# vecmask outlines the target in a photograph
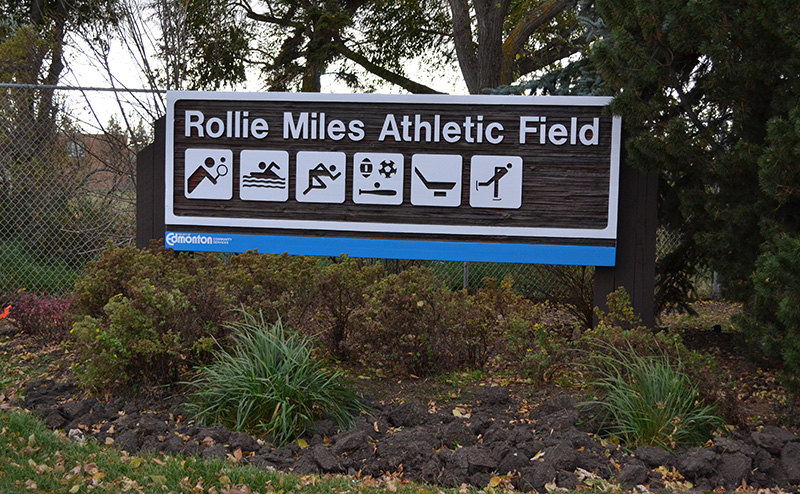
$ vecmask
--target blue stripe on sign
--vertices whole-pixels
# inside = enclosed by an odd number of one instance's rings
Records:
[[[406,240],[337,238],[327,237],[309,237],[183,232],[168,232],[165,236],[167,247],[182,251],[221,252],[239,253],[248,250],[257,250],[261,253],[326,256],[335,256],[346,254],[352,257],[484,262],[529,263],[598,266],[615,266],[616,247],[561,245],[513,244],[477,242],[461,242]]]

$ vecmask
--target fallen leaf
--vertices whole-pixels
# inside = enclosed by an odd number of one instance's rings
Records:
[[[550,493],[561,492],[565,492],[566,490],[567,489],[560,488],[557,486],[555,480],[548,483],[544,485],[546,492]]]
[[[223,488],[220,494],[251,494],[252,492],[251,487],[244,485],[246,486],[236,487],[236,486],[229,488]]]
[[[150,479],[152,480],[154,484],[159,485],[159,486],[167,484],[167,480],[166,476],[162,475],[150,475]]]

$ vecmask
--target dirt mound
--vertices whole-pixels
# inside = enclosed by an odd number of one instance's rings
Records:
[[[504,387],[486,387],[476,392],[470,405],[431,407],[414,402],[386,404],[365,396],[373,411],[357,418],[354,429],[339,432],[331,421],[318,421],[315,433],[305,438],[305,443],[278,448],[245,434],[232,432],[222,427],[209,427],[186,420],[178,398],[153,411],[152,403],[117,400],[75,399],[79,391],[72,385],[43,379],[28,385],[25,390],[25,406],[42,416],[51,428],[61,429],[73,436],[90,435],[132,453],[143,450],[223,458],[230,454],[256,466],[297,473],[340,473],[379,476],[387,473],[452,487],[464,483],[485,486],[496,476],[522,490],[543,491],[548,484],[573,489],[589,475],[617,481],[628,488],[647,483],[651,489],[666,487],[687,488],[686,480],[700,490],[733,489],[745,485],[753,489],[778,487],[795,492],[800,481],[800,436],[779,427],[738,429],[702,448],[694,448],[671,454],[657,448],[643,447],[631,452],[597,438],[599,424],[593,411],[579,406],[577,398],[564,394],[549,399],[534,409],[515,400]]]

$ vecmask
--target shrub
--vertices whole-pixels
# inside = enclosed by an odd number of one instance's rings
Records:
[[[414,267],[398,274],[392,274],[372,286],[368,292],[366,308],[359,315],[363,330],[358,336],[358,345],[363,358],[371,365],[387,368],[393,372],[426,375],[458,368],[459,364],[454,358],[458,343],[454,330],[458,315],[454,313],[451,294],[429,269]]]
[[[513,279],[508,275],[498,284],[495,278],[483,278],[484,286],[473,295],[468,295],[464,291],[454,294],[457,303],[453,306],[460,314],[455,317],[457,336],[464,348],[460,353],[459,361],[463,365],[473,368],[482,368],[492,353],[502,346],[504,352],[510,344],[511,335],[530,334],[534,325],[533,321],[539,316],[540,306],[513,291]]]
[[[415,267],[395,275],[391,275],[379,281],[366,291],[366,306],[356,314],[358,332],[353,335],[354,346],[367,364],[398,373],[408,373],[420,376],[466,368],[481,369],[496,351],[505,349],[506,335],[514,328],[528,328],[536,312],[536,305],[512,291],[512,280],[508,277],[499,286],[494,279],[485,279],[487,286],[473,295],[463,291],[450,292],[427,268]]]
[[[59,342],[69,336],[69,320],[66,312],[69,307],[69,302],[66,298],[26,292],[24,291],[15,299],[8,317],[13,319],[20,331],[42,342]]]
[[[710,355],[702,355],[696,351],[690,350],[684,345],[680,331],[664,331],[654,332],[648,328],[639,326],[639,319],[632,309],[629,298],[624,289],[620,288],[608,296],[609,313],[597,311],[598,323],[596,327],[583,333],[577,346],[590,354],[595,353],[598,348],[629,348],[638,355],[658,357],[665,355],[672,360],[681,362],[682,369],[697,386],[702,397],[706,402],[716,404],[718,411],[729,423],[743,424],[744,417],[741,412],[741,405],[735,394],[731,390],[726,378],[718,370],[714,358]]]
[[[598,321],[595,327],[584,332],[581,343],[584,349],[591,351],[604,347],[615,348],[622,348],[629,347],[637,354],[645,356],[656,356],[664,354],[682,362],[686,371],[693,377],[704,373],[707,367],[713,364],[710,360],[704,359],[701,355],[686,348],[679,332],[670,333],[663,331],[655,332],[641,325],[641,320],[632,307],[629,296],[623,287],[621,287],[608,295],[607,304],[609,311],[605,313],[595,308]]]
[[[518,320],[513,324],[509,324],[507,336],[508,340],[508,357],[517,364],[514,371],[537,384],[548,382],[562,368],[566,361],[573,342],[557,330],[539,322],[533,323],[529,320]]]
[[[96,317],[104,317],[104,308],[111,298],[120,295],[131,298],[131,283],[136,284],[133,280],[149,279],[162,285],[174,285],[182,277],[191,260],[190,254],[179,255],[170,250],[166,250],[162,244],[153,242],[148,249],[142,250],[132,247],[113,248],[109,245],[97,259],[88,263],[83,274],[76,283],[72,299],[72,309],[75,314]]]
[[[270,320],[275,321],[279,313],[287,325],[297,329],[312,332],[316,328],[313,322],[315,312],[314,305],[317,293],[316,280],[319,269],[317,261],[314,257],[283,255],[269,255],[259,254],[255,251],[250,251],[233,256],[220,277],[220,283],[224,288],[225,292],[235,300],[237,305],[254,312],[262,309]]]
[[[340,358],[346,357],[348,339],[356,322],[355,314],[364,308],[366,302],[365,293],[368,288],[377,282],[381,275],[383,269],[380,264],[365,264],[345,256],[339,260],[321,269],[316,280],[319,303],[316,321],[323,328],[330,353]]]
[[[131,247],[107,249],[98,260],[88,265],[85,273],[76,284],[71,311],[75,322],[72,330],[76,339],[75,351],[80,363],[74,367],[76,375],[86,388],[94,392],[105,392],[117,388],[132,387],[138,389],[173,383],[194,367],[210,360],[213,337],[225,339],[220,323],[228,317],[232,299],[219,286],[220,261],[211,256],[195,257],[189,254],[177,255],[155,245],[148,250],[141,251]]]
[[[680,359],[674,364],[667,354],[643,356],[628,347],[625,351],[603,345],[596,354],[596,371],[600,377],[592,383],[601,393],[604,399],[592,403],[599,404],[606,418],[610,419],[609,432],[623,441],[630,448],[646,445],[657,446],[670,450],[680,446],[693,446],[705,443],[719,427],[724,426],[724,420],[715,413],[715,407],[703,405],[697,389],[684,371]]]
[[[329,416],[342,428],[352,426],[352,415],[365,409],[355,394],[339,382],[341,375],[338,371],[328,371],[312,355],[312,341],[307,337],[287,332],[279,320],[271,325],[266,319],[260,311],[256,317],[245,313],[243,322],[226,324],[233,333],[232,350],[218,352],[213,363],[201,369],[193,382],[190,409],[200,420],[259,435],[269,435],[276,446],[287,444],[313,427],[313,421]]]

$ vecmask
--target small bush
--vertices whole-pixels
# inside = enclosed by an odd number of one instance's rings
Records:
[[[675,363],[665,354],[654,356],[643,356],[629,348],[625,351],[606,346],[599,348],[596,354],[596,371],[600,377],[592,383],[601,393],[603,399],[594,403],[600,405],[606,417],[610,419],[609,432],[623,441],[630,448],[646,445],[657,446],[670,450],[680,446],[694,446],[704,444],[717,429],[724,425],[724,420],[715,413],[715,407],[703,405],[699,392],[683,369],[680,360]]]
[[[283,255],[266,255],[251,251],[233,256],[230,261],[230,265],[225,267],[219,279],[224,291],[235,300],[235,304],[253,312],[261,310],[274,322],[280,313],[284,323],[298,330],[312,334],[316,328],[314,323],[315,303],[317,293],[316,278],[319,271],[318,261],[314,257]]]
[[[177,255],[157,245],[142,251],[130,247],[107,249],[98,260],[88,265],[84,274],[76,285],[71,310],[74,323],[72,330],[76,339],[75,353],[80,363],[74,367],[75,373],[85,388],[97,393],[128,388],[141,390],[172,383],[182,378],[194,367],[210,360],[213,338],[225,339],[221,324],[229,315],[232,299],[219,285],[220,262],[212,256],[195,257],[188,254]]]
[[[639,326],[639,319],[632,309],[629,298],[624,289],[620,288],[608,296],[609,313],[597,311],[598,323],[596,327],[585,332],[578,343],[583,350],[593,353],[598,348],[630,348],[640,356],[657,356],[666,355],[674,361],[681,361],[682,369],[697,386],[701,395],[706,402],[715,404],[719,411],[728,422],[739,424],[746,418],[742,414],[740,402],[732,391],[726,379],[717,369],[716,362],[711,355],[702,355],[696,351],[689,350],[684,344],[681,331],[664,331],[654,332],[648,328]]]
[[[533,329],[535,320],[540,316],[541,307],[513,291],[513,279],[508,275],[498,284],[495,278],[484,278],[484,287],[471,296],[462,291],[454,294],[457,301],[453,309],[462,312],[455,319],[458,336],[464,347],[463,351],[459,352],[462,365],[471,368],[482,368],[493,353],[499,350],[506,352],[511,345],[512,335],[529,334]]]
[[[452,292],[427,268],[415,267],[380,280],[367,290],[365,307],[357,312],[352,345],[365,364],[395,373],[406,373],[421,376],[461,369],[482,369],[493,354],[505,349],[507,334],[514,328],[529,328],[537,310],[533,303],[512,291],[512,280],[508,278],[498,285],[495,280],[488,278],[483,281],[488,285],[473,295],[463,290]]]
[[[56,297],[48,295],[31,293],[22,291],[13,303],[8,317],[14,320],[19,330],[39,341],[48,343],[60,342],[69,337],[69,319],[66,313],[69,307],[69,300],[62,297]]]
[[[357,324],[355,315],[359,311],[364,309],[366,302],[365,294],[368,288],[375,284],[382,274],[382,266],[378,264],[364,264],[346,256],[335,262],[322,268],[317,276],[317,290],[319,298],[319,304],[316,319],[326,337],[329,352],[340,358],[348,357],[348,339]]]
[[[352,415],[365,409],[354,393],[340,383],[340,372],[326,370],[321,362],[312,357],[310,338],[285,331],[280,320],[271,325],[260,312],[256,316],[245,314],[243,322],[226,324],[233,333],[232,350],[218,352],[213,363],[199,370],[198,376],[191,384],[193,391],[190,409],[200,420],[259,435],[269,435],[276,446],[287,444],[312,428],[314,421],[324,417],[333,418],[341,428],[352,426]]]
[[[510,324],[507,332],[508,344],[508,351],[507,356],[517,364],[513,372],[517,372],[525,378],[532,380],[534,384],[540,384],[550,381],[564,367],[574,342],[570,339],[565,337],[563,333],[542,323],[533,323],[528,320],[519,320],[514,324]]]
[[[426,268],[414,267],[398,274],[392,274],[373,285],[368,292],[366,308],[359,315],[363,331],[359,333],[357,342],[362,359],[371,366],[381,367],[395,373],[408,373],[420,376],[433,374],[457,368],[461,364],[454,359],[459,343],[455,336],[458,315],[453,311],[451,292]]]

